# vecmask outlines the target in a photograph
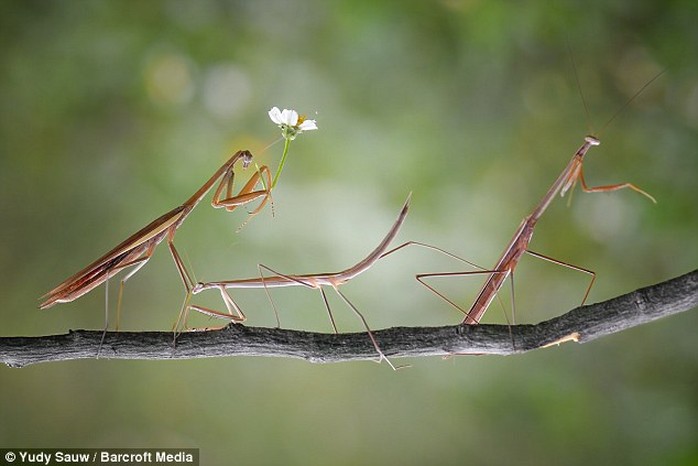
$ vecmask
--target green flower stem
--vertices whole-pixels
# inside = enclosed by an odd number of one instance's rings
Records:
[[[285,141],[283,152],[279,166],[277,171],[274,177],[271,185],[271,189],[274,189],[278,181],[278,179],[283,169],[286,159],[291,140],[288,138],[286,138]]]

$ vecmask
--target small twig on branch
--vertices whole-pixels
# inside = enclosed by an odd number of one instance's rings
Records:
[[[579,307],[560,316],[534,325],[459,325],[436,327],[398,327],[375,331],[374,335],[383,351],[389,357],[444,356],[458,354],[488,354],[509,355],[570,341],[583,343],[664,317],[686,311],[698,306],[698,269],[691,273],[596,304]],[[220,331],[182,333],[173,345],[173,332],[107,332],[99,357],[114,359],[184,359],[208,357],[243,356],[292,357],[319,363],[377,359],[375,349],[366,333],[331,334],[271,328],[261,328],[232,324]],[[103,335],[102,330],[76,330],[63,335],[0,338],[0,360],[10,367],[20,367],[43,362],[95,358]]]

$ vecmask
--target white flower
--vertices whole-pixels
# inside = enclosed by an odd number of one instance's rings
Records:
[[[282,125],[295,126],[298,120],[298,113],[294,110],[285,109],[281,112],[278,107],[273,107],[268,113],[271,120],[278,125]]]
[[[299,123],[298,127],[299,131],[307,131],[319,129],[318,128],[315,120],[308,120],[303,117],[305,116],[300,116],[299,119],[298,123]]]
[[[302,132],[319,129],[318,128],[315,120],[308,120],[302,115],[300,115],[294,110],[285,109],[281,112],[278,107],[272,107],[268,113],[271,120],[281,128],[283,137],[289,140],[293,140],[296,136]]]

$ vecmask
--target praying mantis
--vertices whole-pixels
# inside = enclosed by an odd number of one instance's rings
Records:
[[[271,120],[279,126],[286,141],[280,165],[272,180],[270,169],[266,165],[256,166],[255,172],[237,194],[233,196],[234,166],[240,159],[244,169],[248,167],[252,159],[252,154],[247,150],[237,151],[184,203],[159,217],[132,235],[95,261],[65,280],[43,296],[39,309],[47,309],[56,304],[71,302],[86,294],[123,270],[133,267],[120,281],[117,303],[117,325],[124,285],[126,281],[138,272],[149,260],[157,246],[166,238],[169,250],[188,296],[194,282],[174,244],[174,235],[186,218],[207,194],[216,182],[220,182],[214,193],[211,204],[215,208],[224,208],[230,212],[241,206],[261,199],[260,204],[248,213],[248,220],[258,214],[271,198],[271,193],[282,171],[287,154],[290,141],[302,132],[317,129],[315,121],[306,119],[293,110],[280,110],[274,106],[268,113]],[[255,189],[258,183],[262,184],[262,189]],[[226,197],[221,198],[224,188]]]
[[[120,281],[119,293],[117,309],[119,310],[125,282],[142,268],[151,257],[156,247],[165,239],[185,289],[189,291],[194,283],[181,258],[173,242],[176,231],[188,216],[219,179],[221,180],[213,196],[212,205],[216,208],[224,208],[229,211],[258,199],[263,198],[260,204],[249,215],[254,215],[264,207],[270,195],[269,190],[254,190],[255,186],[264,173],[269,180],[269,170],[265,166],[254,174],[237,195],[233,196],[234,165],[240,160],[244,169],[248,167],[252,159],[252,154],[245,149],[234,154],[184,203],[159,217],[132,235],[102,256],[61,283],[42,297],[43,301],[40,305],[40,309],[47,309],[56,304],[74,301],[97,287],[122,270],[133,267]],[[220,198],[225,187],[226,197]]]
[[[524,252],[538,258],[588,274],[592,277],[582,300],[582,305],[585,303],[596,277],[595,272],[528,250],[536,224],[557,194],[564,196],[568,191],[572,191],[578,182],[584,192],[610,192],[628,188],[646,197],[654,203],[657,201],[652,196],[635,185],[629,182],[593,187],[587,186],[583,173],[583,162],[588,151],[593,147],[600,145],[600,140],[592,135],[586,135],[583,143],[531,213],[524,218],[492,270],[430,273],[418,274],[415,279],[464,314],[463,324],[478,324],[507,278],[511,276],[512,292],[513,297],[513,273]],[[430,278],[468,276],[480,274],[488,275],[475,300],[467,311],[430,285],[424,280]],[[628,100],[622,109],[663,73],[663,71],[649,81]],[[617,112],[604,127],[604,128],[616,117]]]
[[[396,220],[379,245],[364,258],[353,266],[339,272],[295,275],[287,274],[282,274],[260,264],[260,277],[252,278],[199,283],[192,288],[192,295],[211,289],[218,289],[228,312],[227,314],[206,307],[190,304],[187,308],[212,317],[223,319],[238,323],[247,319],[243,312],[228,293],[226,289],[266,289],[285,287],[300,286],[319,290],[326,309],[329,315],[334,332],[337,333],[337,328],[323,287],[332,287],[344,303],[348,305],[361,322],[379,356],[379,361],[386,360],[392,369],[396,369],[380,348],[364,316],[348,298],[339,290],[340,286],[369,269],[380,259],[386,255],[386,251],[392,241],[398,233],[408,213],[411,197],[411,193],[404,204]],[[265,277],[261,272],[262,267],[275,275]]]

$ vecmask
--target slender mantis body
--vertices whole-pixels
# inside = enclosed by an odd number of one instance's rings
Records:
[[[58,303],[70,302],[82,296],[103,283],[108,283],[108,279],[124,269],[134,267],[120,282],[117,304],[117,324],[124,284],[131,277],[149,260],[158,244],[166,238],[172,256],[188,297],[194,283],[173,243],[175,232],[190,213],[206,195],[217,181],[220,180],[211,203],[214,208],[224,208],[229,212],[242,205],[262,199],[258,206],[249,212],[247,221],[259,213],[270,200],[272,190],[276,185],[288,152],[289,142],[302,132],[317,129],[316,120],[308,120],[291,110],[281,111],[274,106],[268,113],[274,123],[278,124],[286,141],[280,165],[273,179],[267,165],[257,166],[255,172],[237,194],[233,196],[234,166],[238,160],[242,160],[243,168],[248,168],[253,155],[246,150],[236,152],[186,202],[154,220],[98,259],[67,279],[43,296],[39,309],[47,309]],[[255,189],[257,183],[261,183],[262,189]],[[225,197],[221,198],[225,187]],[[179,318],[175,327],[180,323]]]
[[[267,267],[260,264],[260,273],[263,268],[276,275],[244,279],[199,283],[193,287],[192,293],[197,294],[208,289],[218,289],[228,310],[227,314],[197,305],[190,305],[189,308],[212,317],[230,320],[234,322],[241,322],[245,320],[245,316],[240,308],[229,295],[226,289],[264,289],[285,287],[300,286],[319,290],[336,334],[337,330],[324,289],[324,287],[331,287],[338,295],[352,310],[360,320],[366,330],[373,345],[380,357],[379,362],[385,359],[391,367],[396,369],[382,351],[364,317],[356,307],[339,289],[340,286],[372,267],[378,260],[384,256],[391,242],[395,238],[405,219],[409,210],[410,198],[408,196],[395,222],[378,246],[363,259],[351,267],[339,272],[295,275],[281,274]]]
[[[173,243],[174,236],[177,229],[218,180],[221,180],[213,197],[212,205],[217,208],[225,208],[229,212],[242,205],[263,197],[262,203],[249,214],[253,215],[263,208],[269,197],[268,190],[254,190],[256,183],[263,174],[270,180],[269,170],[265,165],[254,174],[236,196],[232,196],[234,174],[233,167],[237,161],[241,159],[244,169],[251,163],[252,155],[249,151],[243,150],[237,152],[226,162],[184,203],[156,219],[132,235],[98,259],[63,282],[43,296],[44,301],[40,305],[40,309],[47,309],[58,303],[70,302],[88,293],[122,270],[133,267],[121,281],[117,310],[120,306],[124,283],[139,270],[149,260],[158,244],[167,238],[168,246],[178,272],[186,290],[190,290],[194,283]],[[225,187],[227,197],[221,199],[221,195]]]
[[[583,164],[586,154],[592,147],[600,145],[600,140],[591,134],[584,138],[583,143],[532,212],[524,218],[493,269],[464,272],[436,273],[420,274],[416,276],[417,280],[450,304],[465,314],[463,324],[478,324],[482,317],[508,277],[512,276],[512,297],[513,295],[513,272],[524,253],[589,274],[592,278],[582,300],[583,305],[595,280],[595,272],[559,261],[550,257],[528,250],[536,224],[557,194],[563,196],[579,182],[584,192],[609,192],[629,188],[645,196],[656,204],[656,200],[650,195],[630,182],[592,187],[587,186],[583,174]],[[468,312],[423,280],[427,278],[476,275],[477,274],[488,274],[487,278]],[[664,72],[657,75],[644,85],[626,104],[639,95],[643,90]],[[616,114],[606,125],[615,118]]]

